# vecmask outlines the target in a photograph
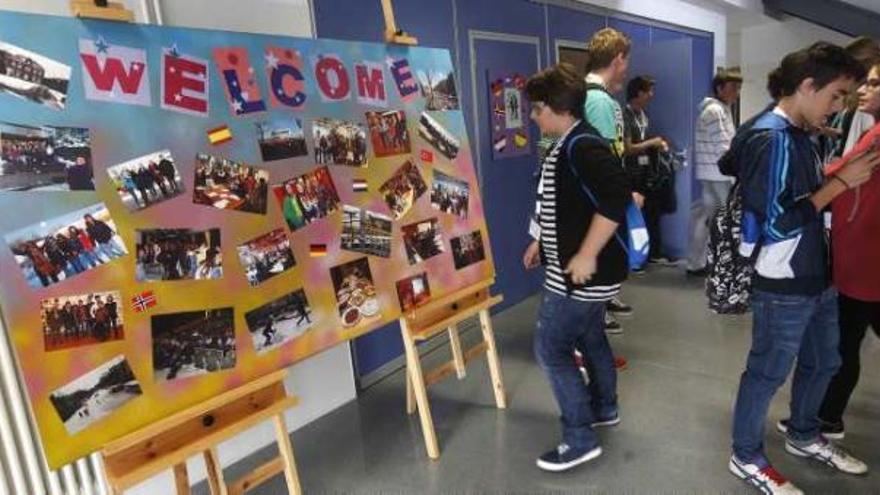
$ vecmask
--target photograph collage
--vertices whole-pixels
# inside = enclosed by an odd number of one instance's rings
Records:
[[[388,260],[404,255],[411,265],[447,252],[437,217],[401,226],[401,253],[394,253],[394,224],[408,214],[423,196],[434,210],[462,219],[468,218],[469,182],[431,168],[434,161],[417,152],[417,138],[451,161],[458,155],[460,142],[429,114],[460,109],[452,72],[423,70],[415,74],[424,105],[416,111],[399,109],[369,111],[344,119],[324,117],[304,118],[272,113],[250,124],[259,162],[254,163],[206,150],[187,157],[160,146],[94,166],[92,128],[0,121],[0,193],[23,191],[67,192],[96,191],[96,173],[115,193],[104,203],[93,204],[3,235],[29,288],[44,289],[133,254],[133,280],[143,284],[224,279],[224,258],[236,257],[250,288],[297,268],[291,234],[334,215],[341,226],[340,249]],[[236,349],[235,307],[222,307],[148,316],[152,341],[152,379],[161,383],[235,368],[241,349]],[[125,318],[134,296],[119,290],[79,290],[41,299],[39,308],[43,349],[50,353],[122,341],[132,335],[132,321]],[[119,355],[52,392],[51,401],[69,434],[76,434],[143,393],[126,357]],[[135,228],[124,241],[113,218],[119,215],[143,215],[154,206],[188,202],[192,204],[265,216],[271,207],[279,210],[287,229],[269,225],[264,234],[248,239],[226,237],[221,226],[193,228],[163,227]],[[71,67],[0,40],[0,92],[62,112],[66,109]],[[315,317],[304,287],[243,313],[255,352],[260,355],[288,344],[315,326]],[[368,256],[328,268],[336,296],[339,323],[346,328],[377,321],[383,313]],[[382,200],[375,212],[352,203],[343,205],[334,167],[365,168],[372,158],[401,158],[369,172],[381,178],[376,195]],[[395,282],[402,309],[417,307],[431,298],[427,272]],[[272,163],[290,159],[305,160],[311,167],[291,173]],[[454,261],[475,259],[468,247],[459,248],[452,243]],[[346,189],[368,182],[363,177],[345,178]],[[270,206],[270,188],[278,204]]]

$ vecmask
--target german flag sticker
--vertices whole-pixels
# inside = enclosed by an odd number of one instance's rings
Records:
[[[322,257],[327,255],[327,244],[310,244],[310,257]]]

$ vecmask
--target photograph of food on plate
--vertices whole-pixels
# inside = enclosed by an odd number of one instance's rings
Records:
[[[365,319],[371,319],[379,316],[379,302],[369,265],[368,258],[365,257],[331,268],[331,276],[336,294],[339,314],[344,327],[352,327],[358,325]]]

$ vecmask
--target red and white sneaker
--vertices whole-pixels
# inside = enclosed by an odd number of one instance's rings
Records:
[[[769,463],[762,467],[757,464],[740,461],[734,454],[730,459],[729,464],[729,468],[730,472],[750,485],[758,489],[765,495],[803,495],[804,492],[798,488],[772,467]]]

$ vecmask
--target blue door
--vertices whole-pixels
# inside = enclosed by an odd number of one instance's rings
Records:
[[[676,192],[678,208],[674,214],[666,215],[662,221],[664,250],[671,256],[682,257],[687,254],[689,239],[688,229],[692,196],[692,156],[696,110],[693,93],[694,81],[692,66],[692,39],[683,36],[678,39],[653,41],[647,46],[642,45],[632,52],[630,63],[629,76],[650,75],[657,81],[654,99],[647,109],[651,122],[651,133],[663,136],[678,150],[688,150],[689,166],[676,175]]]
[[[534,209],[537,162],[537,141],[539,134],[535,126],[531,124],[532,152],[525,156],[495,160],[492,155],[491,122],[489,103],[489,73],[494,76],[519,74],[528,77],[539,71],[541,47],[537,37],[470,31],[469,38],[472,57],[470,78],[473,83],[472,110],[476,124],[474,140],[477,155],[475,159],[497,276],[493,292],[503,294],[506,306],[514,304],[536,292],[540,288],[541,274],[537,271],[526,272],[521,263],[522,254],[529,241],[528,232],[528,221]]]

